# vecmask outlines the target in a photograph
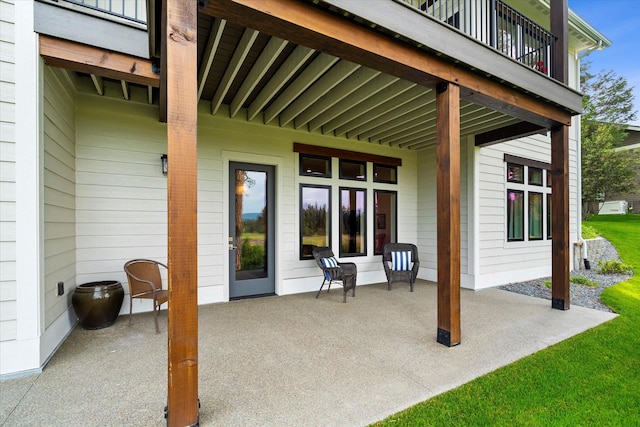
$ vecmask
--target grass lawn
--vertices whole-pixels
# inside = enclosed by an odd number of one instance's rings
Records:
[[[460,387],[425,401],[375,424],[377,426],[459,426],[463,425],[482,426],[530,426],[621,426],[640,425],[640,215],[610,215],[591,218],[588,222],[598,233],[613,243],[624,262],[633,266],[635,274],[630,280],[606,289],[600,298],[621,315],[613,320],[477,379]]]

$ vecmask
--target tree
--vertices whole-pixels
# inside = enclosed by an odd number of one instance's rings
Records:
[[[581,118],[582,162],[582,194],[583,210],[586,220],[591,212],[597,212],[599,203],[618,193],[630,192],[636,188],[635,171],[640,163],[640,155],[631,151],[619,151],[615,150],[626,137],[626,125],[635,119],[637,112],[633,110],[633,87],[629,87],[625,78],[616,75],[615,71],[602,71],[595,75],[589,72],[590,62],[585,62],[581,68],[581,89],[584,94],[583,101],[583,113]]]

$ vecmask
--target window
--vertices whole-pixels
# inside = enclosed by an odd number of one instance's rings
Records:
[[[340,188],[340,202],[341,206],[340,213],[340,256],[349,256],[366,255],[366,190],[362,189],[346,188]]]
[[[355,161],[340,159],[340,178],[343,179],[366,181],[366,162]]]
[[[524,195],[524,191],[512,190],[508,190],[507,193],[508,241],[520,241],[524,240],[524,205],[523,201]]]
[[[529,192],[528,209],[528,220],[529,240],[543,240],[543,195],[540,193]]]
[[[300,237],[301,235],[300,259],[312,259],[312,248],[319,246],[330,246],[331,224],[331,188],[326,186],[303,185],[300,191]]]
[[[374,190],[374,217],[375,221],[374,228],[375,241],[374,250],[374,255],[381,255],[383,252],[384,243],[396,242],[396,232],[397,234],[396,220],[397,204],[396,206],[397,193],[393,191]]]
[[[506,236],[508,242],[527,241],[538,241],[551,239],[551,194],[549,165],[542,162],[532,160],[509,155],[505,155],[506,169]]]
[[[312,259],[312,248],[319,246],[330,246],[340,257],[351,257],[381,254],[384,243],[397,241],[397,193],[396,189],[398,169],[403,159],[340,149],[305,144],[293,142],[293,151],[298,153],[299,169],[299,259]],[[331,174],[337,167],[338,173]]]
[[[331,177],[331,158],[327,157],[307,155],[308,154],[300,154],[300,175],[310,176],[325,177]]]
[[[373,178],[374,182],[387,183],[397,184],[397,167],[393,166],[374,164],[373,167]]]

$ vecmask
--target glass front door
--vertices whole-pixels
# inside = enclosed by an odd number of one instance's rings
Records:
[[[229,240],[230,298],[239,298],[260,295],[270,295],[275,293],[274,261],[275,256],[274,233],[275,228],[274,207],[274,167],[270,166],[231,162],[229,170],[229,213]]]

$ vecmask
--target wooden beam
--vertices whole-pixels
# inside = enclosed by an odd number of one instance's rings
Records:
[[[153,72],[151,60],[136,57],[86,45],[71,41],[56,38],[41,34],[39,36],[40,54],[47,65],[118,80],[124,80],[128,82],[159,87],[161,77]]]
[[[460,307],[460,133],[460,119],[459,112],[460,100],[459,87],[452,84],[440,84],[436,89],[437,117],[437,146],[436,150],[437,162],[437,283],[438,313],[437,342],[450,347],[461,343]]]
[[[93,83],[95,88],[98,95],[103,96],[104,94],[104,86],[102,77],[98,76],[94,74],[90,74],[90,77]]]
[[[168,177],[168,256],[169,278],[168,334],[168,382],[167,423],[168,427],[197,425],[199,421],[198,398],[198,348],[197,261],[197,34],[197,2],[190,0],[167,0],[167,21],[162,23],[166,28],[166,38],[162,42],[166,45],[167,81],[167,132],[169,172]]]
[[[548,129],[532,123],[526,122],[520,122],[508,126],[475,135],[475,145],[479,147],[484,147],[503,142],[536,134],[547,134]]]
[[[209,2],[202,12],[209,15],[218,17],[309,47],[424,86],[433,88],[438,82],[447,81],[460,86],[463,99],[503,112],[523,120],[549,127],[557,123],[570,125],[571,113],[560,107],[549,104],[530,95],[454,64],[429,52],[365,27],[340,16],[332,14],[309,3],[295,0],[218,0]]]
[[[163,123],[167,123],[167,46],[167,1],[156,0],[149,3],[161,3],[161,9],[160,13],[161,17],[160,30],[161,35],[160,48],[160,70],[161,82],[159,90],[159,121]]]
[[[348,160],[364,161],[391,166],[402,166],[402,159],[398,158],[371,154],[359,152],[340,149],[336,149],[327,147],[297,143],[294,142],[293,147],[293,151],[298,153],[321,156],[328,157],[335,157]]]
[[[258,36],[259,32],[250,28],[246,28],[238,44],[223,76],[219,83],[216,91],[211,101],[212,107],[211,113],[215,115],[231,86],[245,59]]]
[[[198,99],[200,99],[203,91],[216,53],[226,25],[226,20],[215,19],[211,29],[203,55],[200,68],[198,71]]]
[[[551,208],[552,220],[552,307],[561,310],[566,310],[570,308],[569,255],[569,169],[569,129],[566,125],[551,130],[551,146],[552,204]]]

